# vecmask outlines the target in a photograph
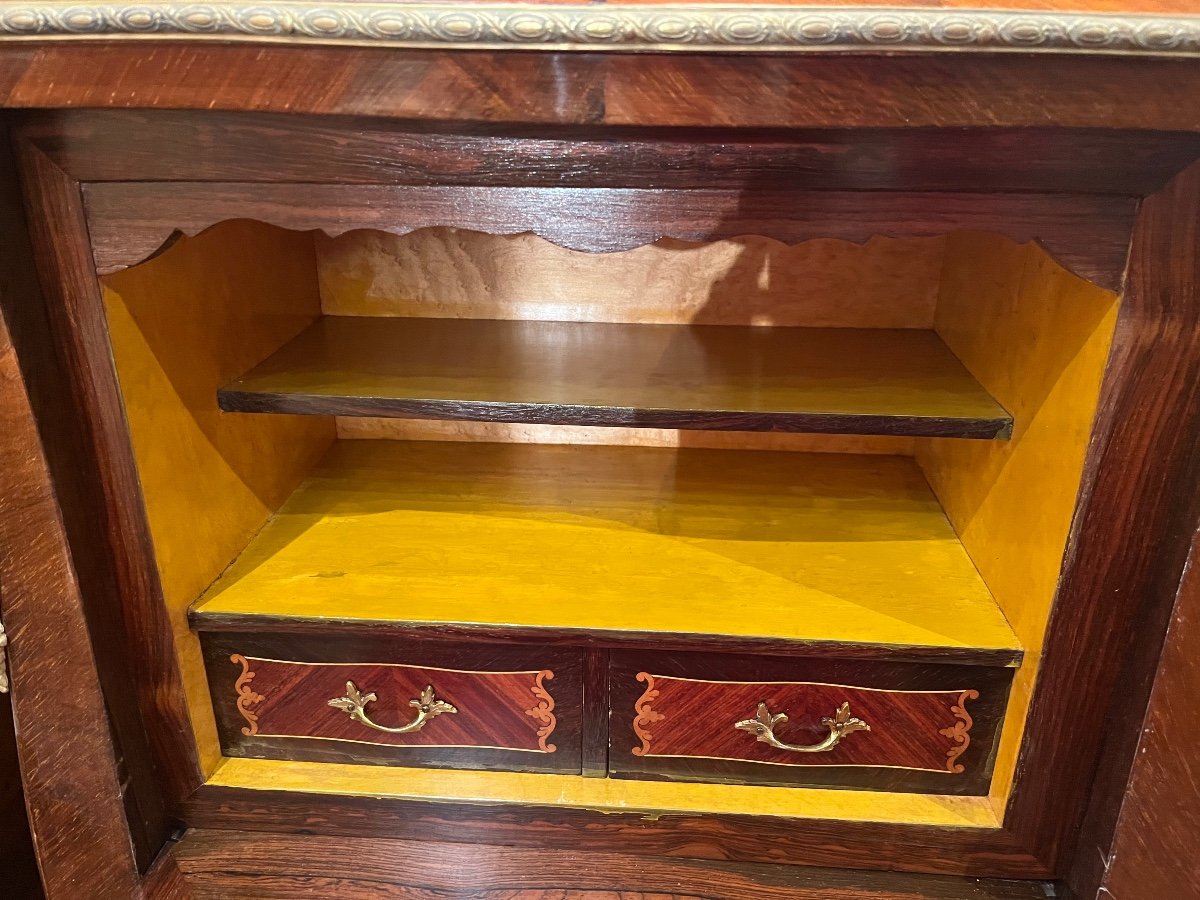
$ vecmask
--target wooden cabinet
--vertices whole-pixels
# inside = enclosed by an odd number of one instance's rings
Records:
[[[450,891],[439,841],[509,847],[523,887],[601,889],[593,865],[562,862],[575,847],[603,855],[615,889],[676,891],[678,873],[738,896],[787,887],[816,896],[1042,897],[1045,880],[1087,893],[1099,875],[1079,862],[1114,819],[1092,780],[1127,773],[1153,666],[1200,514],[1193,474],[1200,416],[1185,389],[1200,373],[1196,221],[1200,203],[1200,86],[1195,21],[1039,12],[1032,32],[1005,13],[908,10],[902,23],[848,6],[829,35],[866,54],[813,53],[829,11],[626,6],[456,10],[435,26],[427,8],[395,3],[368,16],[388,49],[321,45],[342,18],[305,12],[305,47],[226,43],[0,44],[0,94],[9,142],[0,266],[7,362],[0,397],[14,425],[0,465],[0,544],[0,581],[33,822],[52,899],[95,870],[98,897],[254,895],[248,865],[290,897],[316,876],[337,897],[364,883]],[[1048,34],[1042,55],[927,52],[985,34],[1011,49]],[[87,854],[61,855],[53,829],[73,834],[92,818]],[[527,854],[546,853],[578,881],[546,884]],[[512,53],[538,21],[566,44]],[[629,49],[688,52],[630,53],[595,43],[617,17]],[[82,28],[52,11],[3,29]],[[266,8],[221,25],[225,38],[269,23]],[[141,20],[101,13],[98,34]],[[190,34],[202,12],[158,24]],[[1096,34],[1125,57],[1088,52]],[[63,746],[88,764],[59,765]]]

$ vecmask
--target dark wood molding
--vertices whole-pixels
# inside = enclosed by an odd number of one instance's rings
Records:
[[[1130,525],[1136,538],[1114,561],[1141,573],[1136,583],[1122,587],[1106,580],[1091,587],[1093,597],[1137,597],[1141,603],[1108,604],[1116,620],[1103,637],[1121,647],[1101,686],[1120,685],[1105,696],[1111,705],[1086,711],[1102,723],[1105,739],[1095,779],[1088,791],[1088,813],[1080,831],[1070,880],[1079,897],[1091,897],[1110,882],[1126,886],[1113,896],[1155,895],[1149,885],[1170,883],[1169,895],[1187,896],[1186,879],[1196,874],[1184,860],[1170,860],[1170,849],[1200,810],[1194,778],[1195,740],[1183,735],[1185,716],[1168,721],[1169,715],[1195,701],[1195,612],[1198,592],[1197,547],[1189,544],[1200,520],[1200,495],[1192,488],[1200,478],[1200,462],[1194,449],[1200,437],[1200,414],[1192,392],[1181,388],[1200,376],[1200,164],[1184,173],[1166,190],[1146,201],[1135,233],[1127,305],[1152,320],[1160,351],[1128,335],[1118,345],[1115,359],[1124,361],[1154,388],[1154,394],[1139,399],[1125,398],[1108,409],[1120,428],[1107,454],[1122,460],[1141,443],[1123,422],[1131,412],[1157,423],[1157,436],[1146,443],[1148,462],[1128,490],[1138,490],[1154,497],[1145,514]],[[1117,847],[1130,858],[1113,861]],[[1131,632],[1140,636],[1135,642],[1121,639]]]
[[[578,629],[512,625],[498,626],[448,622],[407,622],[364,620],[337,620],[321,617],[310,618],[192,611],[189,618],[196,629],[207,632],[240,632],[269,630],[275,633],[318,635],[369,634],[408,634],[423,641],[469,641],[482,643],[531,644],[542,646],[573,646],[602,649],[652,647],[665,651],[698,650],[717,652],[754,652],[766,654],[802,654],[817,658],[872,659],[987,666],[1016,666],[1024,656],[1020,649],[887,645],[833,641],[802,641],[739,635],[701,635],[686,632],[592,631]]]
[[[1144,719],[1119,707],[1111,722],[1115,733],[1133,734],[1135,721],[1140,721],[1139,738],[1132,757],[1132,770],[1128,778],[1116,777],[1130,759],[1128,743],[1114,741],[1102,763],[1089,819],[1082,832],[1081,847],[1099,849],[1099,853],[1078,852],[1070,880],[1078,897],[1200,897],[1200,871],[1193,863],[1191,847],[1200,828],[1200,746],[1186,731],[1200,703],[1200,656],[1195,652],[1200,640],[1200,540],[1195,540],[1172,616]],[[1102,842],[1109,829],[1114,829],[1111,841]],[[1119,801],[1119,821],[1115,810],[1112,802]]]
[[[666,237],[687,241],[706,241],[761,234],[791,245],[819,237],[861,243],[877,235],[906,238],[938,235],[957,230],[997,231],[1020,243],[1038,241],[1066,267],[1110,290],[1120,288],[1136,202],[1123,196],[865,192],[799,192],[767,188],[751,190],[669,190],[598,188],[429,187],[385,185],[182,183],[114,182],[85,185],[84,192],[97,271],[108,274],[148,258],[170,241],[176,232],[193,235],[225,219],[255,219],[293,230],[318,230],[333,236],[357,229],[375,229],[401,235],[426,227],[446,226],[499,234],[533,233],[566,248],[598,253],[632,249]]]
[[[369,898],[469,894],[482,900],[533,899],[573,895],[618,896],[632,900],[659,898],[754,897],[763,900],[894,900],[900,896],[932,900],[1044,900],[1049,895],[1046,882],[983,880],[738,863],[714,860],[652,859],[577,846],[558,849],[487,846],[402,840],[356,839],[348,853],[346,839],[330,836],[291,836],[232,831],[194,830],[168,851],[179,879],[200,897],[247,896],[285,900],[303,894],[318,882],[327,895],[365,900]],[[172,900],[179,895],[146,891],[151,900]]]
[[[1200,135],[1184,132],[1124,131],[1105,128],[746,128],[482,123],[179,110],[57,110],[30,116],[21,134],[79,182],[188,181],[559,187],[708,188],[785,183],[791,190],[973,191],[1094,194],[1142,196],[1158,189],[1200,155]]]
[[[1200,494],[1188,487],[1200,482],[1200,408],[1185,385],[1200,383],[1200,304],[1196,303],[1200,266],[1200,165],[1194,166],[1144,203],[1134,233],[1129,276],[1088,455],[1080,503],[1071,530],[1059,592],[1048,629],[1043,660],[1018,769],[1021,774],[1004,821],[1056,867],[1065,863],[1091,795],[1096,763],[1106,735],[1132,749],[1141,710],[1200,511]],[[1046,815],[1046,797],[1055,796],[1055,815]],[[1122,709],[1126,713],[1116,725],[1109,717]],[[1095,853],[1095,844],[1082,846],[1081,852]]]
[[[70,385],[69,396],[57,398],[59,415],[68,415],[80,436],[79,456],[54,474],[57,482],[80,485],[62,511],[76,562],[88,561],[88,587],[96,592],[86,610],[119,745],[130,748],[130,777],[143,788],[136,792],[148,827],[141,861],[146,865],[165,837],[164,809],[199,784],[200,774],[170,628],[163,603],[110,348],[99,286],[95,277],[79,185],[29,144],[17,141],[17,158],[24,188],[34,260],[45,296],[50,330],[62,359],[55,364]]]
[[[17,742],[30,821],[45,887],[52,898],[71,896],[84,884],[99,897],[138,897],[137,866],[133,843],[144,831],[126,802],[126,761],[114,743],[85,610],[85,593],[78,578],[34,412],[63,399],[55,394],[58,364],[46,336],[45,306],[30,262],[29,243],[5,133],[0,129],[0,414],[6,433],[0,445],[0,604],[9,638],[7,650]]]
[[[184,811],[189,827],[245,830],[276,833],[338,835],[350,839],[375,837],[504,845],[552,850],[582,847],[643,857],[701,858],[859,869],[976,876],[984,870],[999,878],[1053,878],[1047,866],[1003,829],[888,824],[857,821],[782,818],[759,815],[669,814],[488,802],[444,802],[233,788],[205,784],[185,804]]]

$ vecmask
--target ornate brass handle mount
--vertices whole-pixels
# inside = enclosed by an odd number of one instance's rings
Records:
[[[370,719],[365,710],[367,704],[378,699],[374,692],[361,693],[352,681],[347,681],[345,691],[345,696],[328,700],[328,705],[346,711],[353,720],[375,730],[392,734],[402,734],[420,731],[428,721],[444,713],[457,713],[458,711],[453,705],[435,698],[432,686],[427,686],[422,692],[420,698],[411,700],[409,704],[417,709],[417,715],[412,721],[405,725],[393,728],[380,725]]]
[[[734,727],[756,735],[758,741],[779,749],[803,753],[816,753],[828,751],[837,746],[844,736],[855,731],[870,731],[872,727],[862,720],[851,716],[848,702],[844,702],[839,708],[833,718],[825,717],[820,721],[830,730],[828,736],[816,744],[808,745],[795,745],[786,743],[778,739],[775,734],[775,727],[787,723],[788,717],[785,713],[771,714],[766,702],[759,702],[755,718],[735,723]]]

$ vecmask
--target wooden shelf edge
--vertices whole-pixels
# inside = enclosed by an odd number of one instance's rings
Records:
[[[545,404],[364,397],[335,397],[326,395],[248,391],[230,386],[217,391],[218,407],[224,412],[424,419],[526,424],[730,431],[929,437],[988,440],[1008,440],[1014,424],[1010,415],[972,419],[931,416],[899,416],[805,413],[750,413],[732,410],[687,410]]]
[[[1013,418],[984,390],[934,332],[921,329],[861,329],[487,320],[386,317],[323,316],[251,371],[218,389],[218,406],[226,412],[433,419],[523,424],[904,436],[1003,440],[1012,436]]]
[[[346,619],[222,612],[212,613],[194,607],[188,615],[194,630],[208,632],[276,632],[298,634],[339,634],[391,632],[411,634],[415,639],[459,641],[464,640],[480,643],[534,643],[540,646],[565,646],[625,649],[636,647],[675,651],[705,651],[792,654],[800,652],[811,658],[850,659],[972,665],[988,667],[1020,667],[1025,652],[1017,647],[964,647],[921,645],[907,646],[839,641],[790,640],[768,637],[670,632],[594,630],[559,627],[368,619]]]

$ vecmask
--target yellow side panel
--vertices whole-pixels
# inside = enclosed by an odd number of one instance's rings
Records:
[[[649,815],[698,813],[841,820],[990,829],[999,825],[987,797],[965,797],[861,791],[642,781],[504,772],[440,770],[228,758],[215,773],[208,784],[235,788],[452,802],[503,803],[598,810],[604,812],[645,812]]]
[[[994,235],[960,234],[949,236],[936,324],[939,334],[989,392],[1015,417],[1014,434],[1009,442],[917,440],[917,457],[966,549],[1026,650],[1025,660],[1015,679],[997,760],[992,796],[999,809],[1007,799],[1060,569],[1117,314],[1117,297],[1066,272],[1035,245],[1018,246]]]
[[[188,607],[244,547],[334,439],[332,419],[224,414],[216,406],[216,387],[258,362],[320,314],[311,237],[244,222],[231,222],[180,242],[155,260],[104,279],[104,296],[116,363],[166,603],[171,616],[192,718],[205,769],[212,770],[220,756],[199,647],[185,620]]]

